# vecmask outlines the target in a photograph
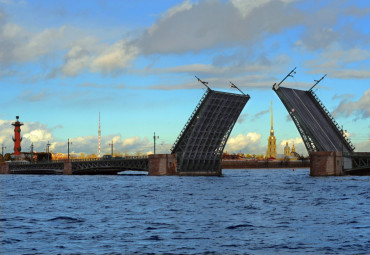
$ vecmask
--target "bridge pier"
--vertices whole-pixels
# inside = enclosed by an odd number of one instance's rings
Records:
[[[317,152],[310,152],[310,175],[313,176],[340,176],[344,175],[343,168],[343,161],[342,152],[334,152],[321,151]]]
[[[148,175],[152,176],[171,175],[177,175],[177,165],[176,154],[152,154],[148,156]]]
[[[10,173],[9,168],[9,164],[7,163],[0,163],[0,174],[8,174]]]
[[[63,175],[72,175],[72,164],[70,160],[64,160],[64,164]]]

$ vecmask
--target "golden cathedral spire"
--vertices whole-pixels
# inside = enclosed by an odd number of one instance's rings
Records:
[[[272,106],[273,101],[271,101],[271,124],[270,135],[268,139],[268,146],[266,154],[267,159],[268,158],[276,158],[277,154],[276,149],[276,139],[274,135],[273,124],[273,104]]]
[[[272,106],[273,101],[271,101],[271,128],[273,131],[273,104]]]

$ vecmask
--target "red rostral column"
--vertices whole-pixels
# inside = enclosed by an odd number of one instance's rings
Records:
[[[14,130],[14,135],[13,139],[14,143],[14,155],[20,155],[21,153],[21,143],[22,139],[20,134],[21,130],[20,127],[24,124],[20,122],[19,121],[19,116],[16,116],[16,121],[11,124],[15,127]]]

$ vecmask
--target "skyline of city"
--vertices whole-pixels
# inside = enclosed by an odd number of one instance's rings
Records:
[[[361,1],[296,1],[292,0],[240,1],[163,1],[156,3],[144,1],[89,1],[89,6],[83,1],[76,2],[70,1],[57,2],[2,0],[0,10],[1,66],[0,81],[3,91],[0,106],[0,143],[7,147],[6,152],[11,152],[13,147],[11,122],[19,115],[22,122],[22,151],[28,151],[32,142],[37,151],[44,151],[48,141],[52,152],[67,152],[67,138],[72,141],[71,151],[98,154],[98,115],[101,111],[102,155],[110,152],[109,142],[113,142],[117,151],[122,153],[153,152],[153,133],[159,136],[157,152],[167,153],[204,92],[204,87],[195,80],[194,75],[208,82],[211,88],[234,93],[238,91],[229,87],[229,80],[251,96],[232,132],[224,151],[258,154],[265,154],[270,128],[270,100],[274,105],[274,129],[277,141],[277,152],[281,153],[287,141],[294,144],[298,153],[307,154],[299,134],[285,108],[271,88],[274,83],[280,81],[292,68],[297,67],[295,76],[286,80],[281,86],[308,89],[326,73],[325,79],[317,86],[316,93],[338,122],[347,131],[357,151],[370,151],[370,98],[369,77],[370,51],[369,6]]]

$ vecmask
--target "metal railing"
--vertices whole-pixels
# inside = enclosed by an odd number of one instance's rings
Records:
[[[149,157],[147,156],[126,156],[126,157],[106,158],[97,158],[77,159],[70,159],[70,162],[82,162],[101,161],[112,161],[127,160],[146,159]],[[60,160],[53,160],[39,161],[31,162],[19,161],[15,161],[9,162],[9,164],[16,165],[21,165],[40,164],[50,164],[59,163],[63,163],[68,160],[67,159],[64,159]]]
[[[197,112],[199,108],[203,102],[205,98],[211,90],[209,89],[207,89],[198,103],[196,107],[193,111],[191,115],[178,136],[174,144],[171,149],[172,154],[173,152],[173,151],[177,145],[185,131],[188,127],[188,126],[193,118]]]
[[[352,152],[355,148],[352,143],[349,139],[344,133],[342,128],[339,125],[334,118],[321,101],[318,97],[313,90],[309,90],[311,91],[308,91],[312,98],[321,108],[326,115],[328,120],[330,120],[333,126],[336,127],[336,130],[339,135],[345,140],[347,144],[352,150]]]

